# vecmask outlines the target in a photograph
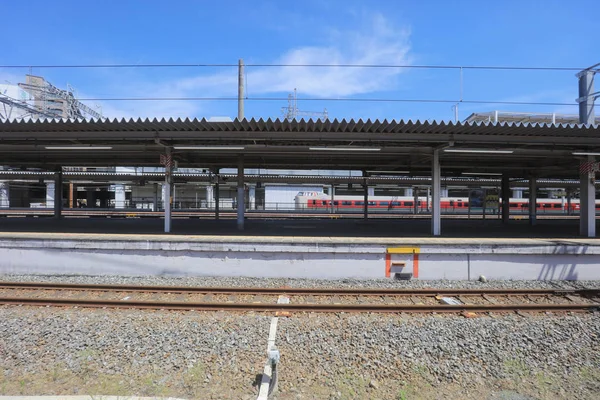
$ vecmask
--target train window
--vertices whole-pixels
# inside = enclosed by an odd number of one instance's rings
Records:
[[[392,204],[392,206],[401,206],[401,202],[397,201],[393,201]],[[406,202],[405,203],[406,205]]]
[[[350,201],[342,201],[342,205],[352,205],[352,202]]]
[[[461,203],[460,201],[457,203],[457,207],[463,207],[462,201]]]
[[[335,200],[334,203],[334,204],[336,207],[339,203],[339,201]]]
[[[316,205],[317,201],[316,200],[312,200],[312,204],[315,205]]]
[[[555,204],[554,203],[553,208],[561,209],[562,207],[562,205],[560,204]]]
[[[376,202],[374,201],[369,201],[368,204],[370,206],[375,206],[376,204]]]
[[[380,201],[379,204],[381,206],[389,206],[389,202],[387,201]]]
[[[544,208],[552,208],[552,204],[548,203],[543,203],[542,206]]]
[[[509,207],[514,208],[518,207],[518,203],[509,203]]]
[[[413,207],[414,203],[413,201],[405,201],[404,204],[404,206],[411,207]]]
[[[364,201],[355,201],[355,205],[359,206],[363,206],[364,205]]]
[[[452,200],[450,200],[449,205],[450,203],[450,207],[454,207],[454,201]]]
[[[421,206],[422,204],[421,200],[420,202],[419,200],[417,203],[418,206]]]
[[[327,205],[328,201],[324,200],[322,201],[322,205],[325,205],[323,206]]]

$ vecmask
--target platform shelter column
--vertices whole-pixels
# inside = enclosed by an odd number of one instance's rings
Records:
[[[414,187],[413,192],[414,199],[413,200],[413,214],[416,215],[419,213],[419,189],[418,187]]]
[[[250,187],[249,185],[249,207],[248,205],[249,210],[255,210],[256,200],[256,187],[255,185],[251,185]]]
[[[211,183],[209,183],[206,187],[206,200],[207,208],[210,209],[214,207],[214,194],[213,187]]]
[[[55,185],[55,181],[47,181],[45,182],[46,186],[46,208],[53,208],[54,206]]]
[[[125,208],[126,196],[125,190],[125,186],[122,184],[117,184],[119,185],[115,185],[115,208],[120,209],[121,209]]]
[[[159,202],[158,187],[158,183],[154,183],[153,188],[154,192],[153,201],[153,211],[157,212],[159,208],[158,206]]]
[[[243,156],[240,155],[238,161],[238,166],[237,197],[237,226],[238,230],[244,230],[244,223],[245,201],[244,173]]]
[[[91,188],[86,188],[86,206],[89,208],[95,208],[96,206],[96,194],[95,189]]]
[[[367,177],[364,178],[363,187],[364,192],[363,194],[364,198],[363,213],[363,217],[366,221],[368,218],[368,204],[369,190],[367,182]]]
[[[220,181],[219,170],[218,168],[213,171],[215,178],[214,196],[215,202],[215,219],[217,220],[219,219],[220,209]]]
[[[171,217],[172,197],[171,193],[172,177],[172,166],[173,164],[172,159],[171,148],[167,146],[165,155],[161,156],[161,162],[165,167],[165,180],[163,194],[164,220],[164,233],[171,233]]]
[[[55,173],[54,192],[54,217],[58,219],[62,218],[62,206],[63,208],[62,199],[62,185],[63,181],[62,170],[60,170]]]
[[[0,208],[8,208],[10,205],[10,200],[9,183],[7,182],[0,182]]]
[[[511,192],[510,187],[510,181],[508,175],[504,174],[501,180],[501,189],[502,211],[502,220],[503,224],[508,224],[510,219],[510,196]]]
[[[76,186],[73,182],[69,182],[69,187],[68,194],[69,198],[68,207],[72,209],[72,208],[76,207],[77,203],[76,195],[77,191]]]
[[[331,196],[330,205],[330,213],[333,214],[335,209],[334,207],[335,201],[335,185],[333,184],[331,184],[330,191],[330,198]]]
[[[441,206],[440,202],[441,186],[441,169],[439,155],[441,150],[437,149],[433,151],[432,170],[432,186],[431,184],[432,192],[432,233],[435,237],[441,235]]]
[[[530,176],[529,181],[529,205],[528,209],[529,215],[529,225],[533,226],[536,225],[537,209],[537,181],[534,176]]]
[[[596,165],[594,156],[588,156],[588,160],[581,163],[580,168],[580,235],[586,237],[595,237],[596,225],[596,220],[595,216],[596,212],[595,199],[595,181]]]

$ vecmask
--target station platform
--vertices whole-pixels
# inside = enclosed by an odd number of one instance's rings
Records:
[[[234,221],[175,221],[172,234],[161,234],[161,221],[109,220],[64,220],[29,219],[8,221],[11,229],[2,220],[0,236],[0,274],[162,275],[179,276],[228,276],[329,279],[360,278],[444,279],[473,280],[483,275],[488,279],[583,280],[600,279],[600,239],[577,238],[577,220],[545,220],[532,227],[525,221],[512,221],[506,226],[497,221],[444,221],[441,237],[426,236],[430,221],[407,220],[385,221],[306,221],[270,220],[247,223],[244,232],[238,231]]]

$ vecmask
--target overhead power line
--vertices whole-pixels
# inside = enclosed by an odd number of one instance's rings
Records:
[[[338,102],[401,102],[424,103],[450,103],[454,104],[458,103],[467,104],[494,104],[517,105],[563,106],[577,106],[579,103],[555,102],[531,102],[491,100],[472,100],[428,99],[412,99],[390,98],[299,98],[298,101],[315,101]],[[81,98],[80,101],[237,101],[238,97],[113,97],[111,98]],[[246,97],[245,100],[250,101],[287,101],[288,97]]]
[[[520,70],[543,71],[580,71],[586,69],[585,67],[552,67],[530,66],[513,66],[457,65],[424,65],[380,64],[280,64],[258,63],[256,64],[246,64],[245,67],[286,67],[299,68],[303,67],[318,68],[379,68],[402,69],[434,69],[477,70]],[[86,64],[70,65],[66,64],[60,65],[0,65],[0,68],[12,68],[10,69],[25,68],[54,69],[117,68],[203,68],[210,67],[215,68],[238,67],[238,64],[218,63],[200,63],[196,64]]]

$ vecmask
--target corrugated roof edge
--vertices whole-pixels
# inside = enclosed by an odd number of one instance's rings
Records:
[[[240,124],[254,124],[261,126],[281,125],[288,126],[304,127],[317,124],[328,126],[342,124],[384,125],[389,126],[402,125],[432,127],[513,127],[536,128],[562,128],[597,129],[600,124],[567,124],[537,123],[504,121],[494,122],[489,121],[457,122],[452,121],[408,120],[381,120],[346,119],[320,120],[306,119],[294,120],[263,118],[255,119],[256,118],[228,121],[210,121],[205,118],[200,119],[194,118],[167,118],[152,118],[132,118],[128,119],[108,118],[97,119],[93,118],[88,119],[56,118],[30,119],[0,119],[0,125],[11,125],[66,124],[142,124],[197,123],[231,128],[227,130],[238,130]]]

